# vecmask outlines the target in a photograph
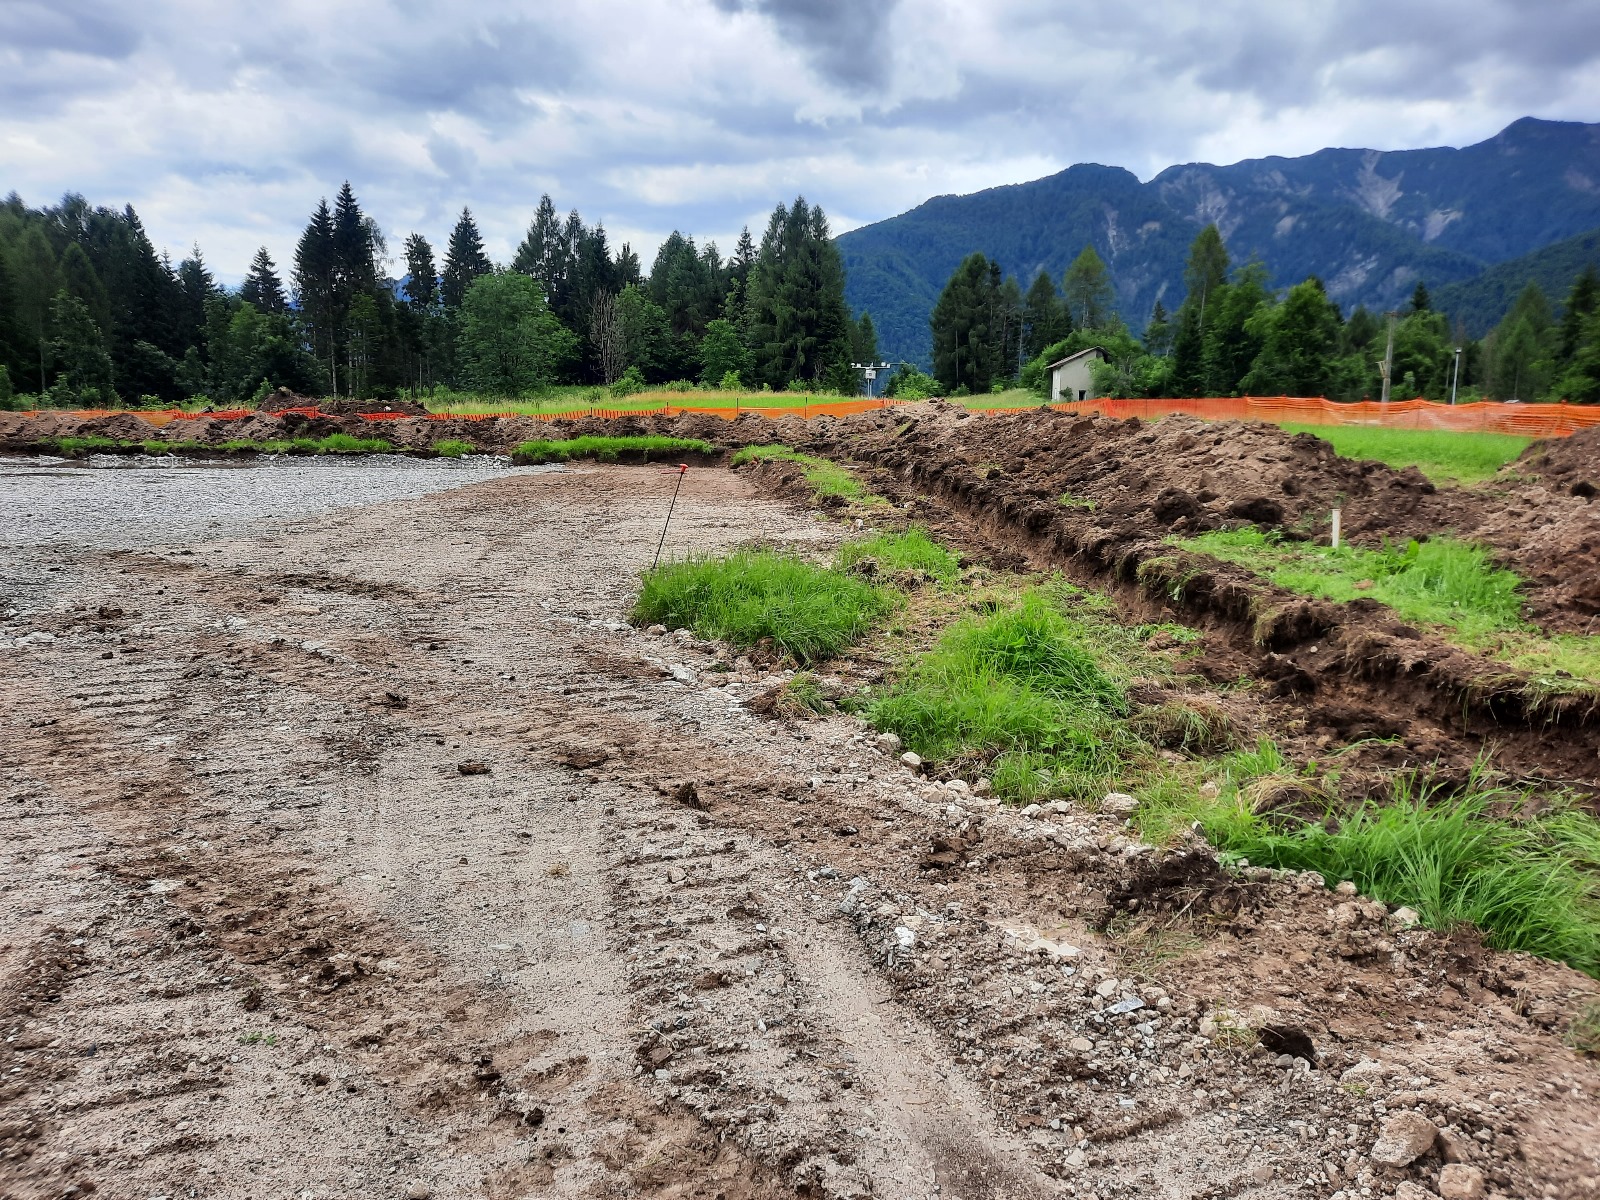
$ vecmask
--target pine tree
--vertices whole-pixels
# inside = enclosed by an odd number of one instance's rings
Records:
[[[1026,358],[1034,359],[1047,347],[1064,338],[1071,332],[1071,320],[1053,282],[1047,272],[1041,269],[1037,274],[1026,295],[1023,308],[1023,351]]]
[[[478,278],[492,272],[493,268],[483,249],[483,242],[469,208],[464,208],[451,234],[442,276],[442,299],[446,309],[459,309],[472,282]]]
[[[1574,281],[1565,304],[1560,329],[1558,355],[1562,362],[1572,362],[1577,352],[1585,323],[1590,315],[1600,309],[1600,278],[1593,264],[1587,264]]]
[[[240,299],[250,304],[259,312],[278,315],[288,312],[287,300],[274,263],[265,246],[259,248],[241,285],[239,293]]]
[[[62,284],[66,291],[84,304],[97,327],[104,333],[111,321],[111,308],[108,295],[82,245],[71,241],[60,256],[59,264]]]
[[[205,263],[199,247],[194,245],[189,256],[180,263],[176,273],[179,290],[177,301],[178,335],[187,345],[203,348],[206,341],[207,305],[221,293],[215,280]]]
[[[16,245],[10,259],[17,299],[16,324],[21,332],[27,354],[29,368],[37,367],[37,375],[33,378],[31,390],[43,394],[48,388],[48,367],[52,302],[61,285],[56,256],[39,225],[31,223]]]
[[[409,306],[415,311],[422,313],[432,313],[439,301],[439,281],[432,247],[424,236],[414,233],[406,239],[404,246],[406,265],[406,278],[401,291]]]
[[[334,280],[339,307],[346,312],[358,293],[371,291],[376,287],[375,248],[372,225],[362,212],[350,184],[347,180],[337,195],[333,212],[332,245],[334,265]]]
[[[1145,348],[1149,354],[1164,357],[1170,349],[1174,335],[1174,330],[1168,314],[1159,298],[1155,302],[1143,339]]]
[[[1421,313],[1431,311],[1431,297],[1424,281],[1419,280],[1413,292],[1410,304],[1411,313]]]
[[[302,316],[308,328],[313,356],[329,368],[331,389],[337,393],[338,321],[337,259],[332,213],[325,199],[320,201],[297,245],[295,257],[294,279]]]
[[[1265,266],[1259,262],[1250,262],[1237,273],[1235,281],[1213,289],[1203,332],[1201,393],[1208,396],[1228,396],[1239,394],[1245,377],[1251,370],[1262,347],[1262,335],[1251,321],[1257,312],[1272,303]]]
[[[1103,330],[1109,327],[1115,314],[1115,295],[1108,269],[1093,247],[1087,245],[1065,272],[1062,291],[1074,328],[1088,330]]]
[[[816,383],[827,377],[849,389],[849,315],[843,298],[844,276],[842,260],[829,232],[825,214],[799,197],[790,208],[779,203],[771,217],[749,278],[748,331],[757,379],[779,389],[794,381]]]
[[[1204,389],[1206,380],[1204,359],[1205,341],[1200,322],[1200,305],[1190,305],[1187,300],[1179,309],[1172,346],[1168,390],[1173,397],[1192,397],[1200,395]]]
[[[998,264],[991,263],[982,253],[974,252],[960,263],[944,288],[930,318],[933,340],[933,374],[951,394],[962,389],[971,394],[988,392],[996,379],[1010,375],[1005,332],[1001,324],[1003,304],[999,302],[1000,276]]]
[[[94,321],[87,305],[64,288],[52,300],[50,355],[60,371],[49,393],[56,404],[86,407],[116,404],[117,398],[113,385],[112,365],[102,332]]]
[[[879,356],[879,351],[875,326],[869,313],[863,313],[852,332],[851,355],[852,362],[866,365],[875,363]]]
[[[550,196],[544,193],[541,198],[533,220],[513,259],[512,268],[537,280],[548,305],[554,306],[566,283],[565,275],[566,265],[563,249],[562,226]]]

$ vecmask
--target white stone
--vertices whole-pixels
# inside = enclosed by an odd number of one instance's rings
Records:
[[[1138,810],[1139,802],[1134,796],[1123,793],[1112,792],[1106,795],[1102,801],[1100,811],[1106,815],[1125,818],[1131,816]]]
[[[914,770],[919,769],[923,764],[922,758],[914,752],[906,751],[900,755],[899,761],[906,766]]]
[[[1444,1166],[1440,1173],[1437,1187],[1439,1195],[1445,1200],[1483,1200],[1486,1194],[1486,1183],[1482,1171],[1476,1167],[1459,1163],[1452,1163]]]
[[[1381,1166],[1400,1168],[1407,1166],[1426,1153],[1434,1144],[1438,1131],[1434,1123],[1421,1114],[1413,1111],[1402,1111],[1389,1117],[1384,1121],[1378,1138],[1369,1156],[1373,1162]]]

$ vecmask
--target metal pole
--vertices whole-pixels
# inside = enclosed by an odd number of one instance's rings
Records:
[[[1454,351],[1454,367],[1452,380],[1451,405],[1454,406],[1457,402],[1457,389],[1459,378],[1459,373],[1460,359],[1462,352],[1462,347],[1457,347]]]
[[[688,464],[680,464],[678,468],[678,477],[658,545],[652,564],[652,571],[658,565],[664,542],[670,524],[670,520],[681,484],[688,468]]]

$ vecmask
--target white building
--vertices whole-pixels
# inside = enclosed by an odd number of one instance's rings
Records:
[[[1095,399],[1096,395],[1090,365],[1095,361],[1105,361],[1108,357],[1106,352],[1098,347],[1091,347],[1050,364],[1051,390],[1051,402]]]

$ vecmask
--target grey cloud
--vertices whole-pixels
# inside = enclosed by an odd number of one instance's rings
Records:
[[[885,37],[889,19],[899,0],[713,0],[717,7],[726,12],[756,12],[768,17],[784,37],[805,49],[814,68],[824,77],[855,91],[877,87],[885,81],[892,48]]]
[[[54,51],[115,60],[126,59],[140,43],[140,34],[132,21],[89,0],[52,0],[48,4],[37,0],[7,0],[0,8],[0,47],[37,53]]]

